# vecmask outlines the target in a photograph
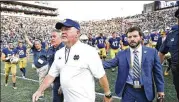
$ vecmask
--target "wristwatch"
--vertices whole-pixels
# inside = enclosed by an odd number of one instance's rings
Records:
[[[112,93],[106,94],[108,95],[105,94],[106,99],[107,98],[111,98],[112,97]]]

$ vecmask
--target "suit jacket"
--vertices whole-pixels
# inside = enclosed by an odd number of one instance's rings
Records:
[[[143,46],[142,47],[142,60],[141,64],[142,68],[142,76],[141,74],[143,84],[144,86],[145,93],[148,100],[151,101],[155,98],[155,94],[154,81],[157,89],[157,92],[164,92],[164,83],[163,72],[161,64],[159,59],[157,50],[155,49]],[[103,64],[104,68],[107,69],[118,66],[118,72],[115,89],[115,92],[120,98],[121,96],[126,83],[127,78],[129,74],[130,62],[130,50],[128,47],[128,49],[118,52],[118,53],[115,58],[107,61],[104,61]]]

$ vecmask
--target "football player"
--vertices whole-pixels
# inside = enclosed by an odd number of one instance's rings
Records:
[[[143,45],[148,47],[152,47],[152,43],[150,35],[148,30],[146,30],[145,32],[144,30],[143,41]]]
[[[127,35],[126,34],[122,34],[121,38],[122,50],[124,50],[128,48],[129,46],[128,47]]]
[[[89,33],[88,38],[87,44],[93,47],[95,47],[95,38],[92,37],[92,34],[90,34]]]
[[[22,77],[25,78],[26,73],[26,69],[25,69],[27,65],[27,57],[26,53],[28,53],[27,50],[26,46],[22,44],[24,43],[21,41],[18,42],[18,47],[16,47],[17,52],[19,56],[19,64],[18,62],[20,70],[22,73]]]
[[[10,71],[11,70],[12,75],[13,89],[17,89],[16,84],[16,64],[18,63],[11,63],[10,60],[14,57],[16,56],[17,57],[16,51],[17,52],[16,50],[15,50],[12,42],[9,42],[8,44],[8,48],[4,48],[2,51],[2,55],[1,58],[3,62],[4,60],[5,64],[5,86],[8,86],[8,79]]]
[[[106,39],[108,39],[104,36],[103,35],[101,32],[100,34],[96,39],[97,46],[100,52],[99,54],[101,59],[105,60],[106,56],[106,48],[105,50],[107,42]]]
[[[110,56],[112,60],[117,54],[120,49],[122,43],[120,43],[120,38],[118,37],[117,36],[116,32],[114,32],[113,31],[112,36],[109,40],[108,42],[110,43],[108,45],[110,49]],[[112,71],[115,71],[115,68],[112,68]]]
[[[155,48],[159,37],[160,37],[160,34],[156,31],[150,35],[151,37],[152,44],[152,48]]]

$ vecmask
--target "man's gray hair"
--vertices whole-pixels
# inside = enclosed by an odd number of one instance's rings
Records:
[[[56,32],[57,34],[61,36],[62,33],[61,30],[55,29],[53,29],[52,32]]]

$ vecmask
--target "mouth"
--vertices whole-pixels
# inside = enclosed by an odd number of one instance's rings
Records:
[[[51,43],[54,43],[56,41],[51,41]]]
[[[135,42],[131,42],[130,44],[137,44]]]
[[[62,38],[67,38],[67,36],[66,35],[62,35]]]

